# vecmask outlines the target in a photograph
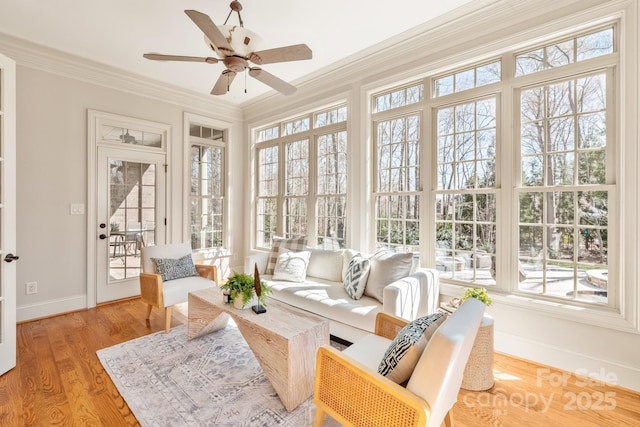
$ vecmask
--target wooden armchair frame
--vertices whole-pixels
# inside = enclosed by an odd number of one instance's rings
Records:
[[[139,279],[140,283],[141,297],[142,301],[148,305],[146,315],[146,319],[150,318],[151,311],[153,307],[164,308],[165,314],[165,332],[169,332],[170,328],[172,311],[172,306],[164,307],[162,275],[153,273],[140,273]],[[217,283],[217,267],[214,265],[209,265],[195,264],[196,270],[199,276],[210,279]]]

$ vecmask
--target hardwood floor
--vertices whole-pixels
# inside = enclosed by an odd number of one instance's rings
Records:
[[[146,307],[138,298],[101,306],[88,310],[20,324],[17,328],[18,344],[17,367],[0,378],[0,426],[135,426],[139,424],[105,372],[96,355],[97,350],[147,334],[163,330],[164,322],[159,311],[155,309],[148,325],[145,321]],[[495,363],[496,384],[489,392],[477,392],[461,391],[453,412],[454,426],[464,427],[491,426],[566,426],[577,427],[640,426],[640,394],[618,387],[600,385],[595,380],[587,385],[585,380],[557,370],[497,353]],[[174,325],[185,320],[178,310]]]

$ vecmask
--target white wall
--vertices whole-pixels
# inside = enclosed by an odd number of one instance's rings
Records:
[[[504,295],[494,295],[494,305],[487,310],[495,319],[495,349],[580,374],[606,375],[610,381],[640,391],[640,358],[638,262],[640,258],[638,247],[638,184],[640,177],[637,170],[638,108],[638,14],[637,1],[595,0],[540,0],[536,1],[500,1],[479,12],[470,6],[466,12],[427,25],[420,31],[405,35],[405,40],[392,40],[385,45],[355,55],[338,68],[316,73],[313,79],[301,83],[295,97],[284,99],[277,97],[264,97],[244,106],[247,140],[251,128],[284,118],[330,102],[340,97],[349,101],[349,215],[359,220],[350,222],[349,243],[361,249],[372,249],[373,241],[370,195],[370,120],[367,115],[368,92],[446,70],[465,62],[493,55],[506,49],[530,44],[550,32],[597,23],[606,18],[622,18],[625,49],[622,73],[626,90],[618,105],[625,111],[620,116],[620,123],[627,142],[621,155],[626,188],[621,189],[625,195],[619,223],[624,230],[620,251],[625,254],[624,260],[611,260],[621,266],[623,295],[619,310],[572,310],[555,305],[541,304]],[[443,284],[441,288],[441,301],[447,301],[454,296],[461,296],[463,290],[459,287]]]

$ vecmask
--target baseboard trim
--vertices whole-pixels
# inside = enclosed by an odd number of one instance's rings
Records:
[[[553,346],[537,341],[495,331],[494,336],[494,350],[570,372],[582,376],[591,376],[596,379],[608,382],[612,385],[619,386],[636,391],[640,391],[640,368],[616,363],[609,361],[588,356],[562,348]]]
[[[82,310],[87,308],[87,295],[78,295],[62,299],[51,300],[41,303],[20,306],[16,308],[16,318],[17,322],[21,322],[39,319],[74,311]]]

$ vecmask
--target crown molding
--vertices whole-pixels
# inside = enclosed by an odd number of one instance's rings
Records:
[[[123,70],[25,40],[0,32],[0,52],[15,60],[18,65],[105,87],[114,90],[145,97],[166,103],[174,104],[183,108],[209,114],[215,113],[216,117],[228,120],[237,120],[242,118],[242,109],[238,106],[216,98],[198,93]]]
[[[408,79],[414,80],[427,74],[454,67],[460,62],[491,55],[506,45],[512,46],[516,43],[530,43],[532,28],[539,32],[540,27],[558,32],[558,21],[565,22],[568,16],[580,19],[595,19],[630,4],[631,0],[539,0],[533,1],[510,0],[489,0],[482,2],[474,2],[360,52],[344,60],[322,69],[293,83],[298,89],[293,102],[283,102],[283,98],[277,94],[269,93],[242,104],[245,120],[252,120],[267,111],[281,110],[317,97],[319,93],[346,92],[354,88],[382,86],[387,82],[397,85]]]

